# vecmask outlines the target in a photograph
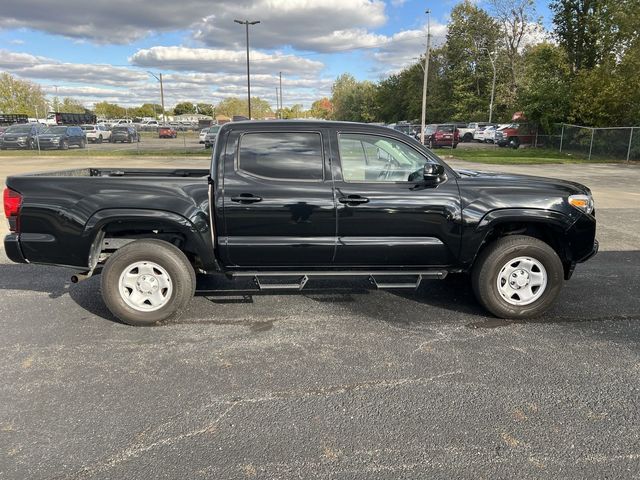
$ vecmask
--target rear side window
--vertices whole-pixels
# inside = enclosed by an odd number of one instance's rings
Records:
[[[241,137],[239,150],[238,165],[239,169],[253,175],[268,178],[290,180],[317,181],[323,180],[323,160],[321,138],[320,133],[300,132],[270,132],[268,133],[246,133]]]

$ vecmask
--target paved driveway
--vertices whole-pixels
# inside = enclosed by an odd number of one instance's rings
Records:
[[[488,317],[477,305],[463,275],[425,283],[416,294],[370,291],[358,282],[345,283],[338,289],[313,289],[295,295],[197,296],[179,323],[159,328],[132,328],[114,321],[98,296],[98,278],[70,286],[67,271],[49,267],[10,264],[0,256],[0,478],[188,478],[237,479],[250,478],[637,478],[640,467],[640,302],[638,298],[640,252],[638,207],[640,170],[617,166],[499,167],[504,170],[557,176],[585,182],[595,190],[603,252],[579,268],[566,285],[556,306],[543,318],[529,322],[508,322]]]

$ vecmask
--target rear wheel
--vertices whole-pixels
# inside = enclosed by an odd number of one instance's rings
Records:
[[[101,284],[102,297],[106,305],[115,316],[125,323],[136,326],[151,326],[178,319],[195,293],[195,271],[184,254],[172,244],[157,240],[138,240],[118,249],[108,260],[102,273]]]
[[[85,148],[86,144],[85,140],[83,139],[81,139],[79,145],[80,148],[83,149]]]
[[[509,146],[514,149],[518,149],[520,145],[520,142],[518,137],[513,137],[509,139]]]
[[[97,143],[101,144],[103,141],[103,137],[101,134],[98,138]]]
[[[65,150],[67,150],[69,147],[68,141],[64,139],[62,139],[60,145],[60,149]]]
[[[470,133],[465,133],[462,138],[462,141],[465,142],[469,142],[473,140],[473,135]]]
[[[563,267],[560,259],[554,250],[546,243],[536,238],[522,235],[513,235],[498,239],[484,249],[476,261],[472,273],[472,285],[476,298],[488,311],[501,318],[525,319],[540,316],[551,306],[559,294],[563,284]]]

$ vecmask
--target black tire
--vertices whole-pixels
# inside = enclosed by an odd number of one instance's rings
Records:
[[[463,136],[462,141],[465,142],[469,142],[473,140],[473,135],[470,133],[465,133]]]
[[[564,282],[564,272],[562,262],[554,250],[546,243],[536,238],[522,235],[512,235],[497,239],[483,250],[474,264],[471,277],[473,290],[478,301],[490,312],[499,318],[518,319],[525,319],[540,316],[553,304],[560,292]],[[513,305],[504,300],[498,290],[498,277],[501,269],[511,260],[522,256],[533,258],[542,264],[547,274],[547,282],[546,287],[540,297],[528,305]]]
[[[84,139],[81,139],[80,141],[79,148],[84,149],[86,145],[86,143]]]
[[[33,150],[37,149],[36,141],[34,139],[30,139],[28,145],[28,149]]]
[[[132,137],[130,136],[128,136],[127,143],[132,143]]]
[[[432,150],[434,149],[434,144],[432,139],[429,139],[428,144],[428,148]]]
[[[103,142],[103,138],[101,134],[98,138],[97,142],[98,144],[102,144]]]
[[[457,143],[453,143],[452,146],[453,149],[457,148],[458,143],[457,145]]]
[[[151,239],[135,241],[117,250],[107,261],[101,276],[101,289],[103,300],[110,311],[119,319],[125,323],[135,326],[152,326],[157,325],[178,319],[195,293],[196,278],[194,269],[183,252],[173,245],[163,241]],[[166,305],[156,311],[143,311],[135,309],[126,303],[119,290],[120,277],[125,269],[134,263],[144,261],[153,262],[165,269],[171,280],[173,290],[170,299]]]
[[[63,139],[60,144],[60,149],[64,150],[68,150],[69,149],[69,145],[67,140]]]
[[[509,146],[514,149],[518,149],[520,145],[520,142],[518,137],[513,137],[509,139]]]

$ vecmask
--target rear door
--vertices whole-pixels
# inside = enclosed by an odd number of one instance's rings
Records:
[[[328,133],[326,129],[302,127],[272,127],[256,125],[242,130],[232,130],[227,139],[224,157],[224,232],[219,241],[221,250],[228,264],[241,267],[325,266],[330,264],[334,255],[336,236],[336,208],[332,187],[331,171],[328,165]]]

